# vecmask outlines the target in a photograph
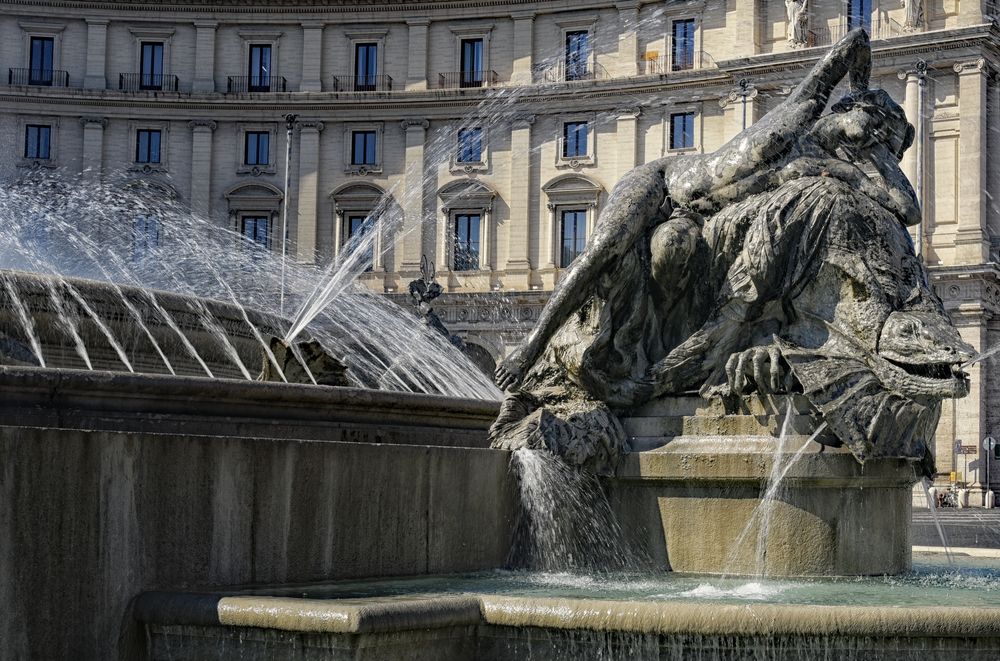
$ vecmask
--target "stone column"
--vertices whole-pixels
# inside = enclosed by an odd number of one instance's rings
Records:
[[[302,23],[303,34],[302,61],[302,73],[300,87],[300,91],[307,92],[322,92],[321,66],[323,53],[323,36],[324,24],[320,22]]]
[[[986,208],[986,166],[987,132],[984,126],[986,115],[987,74],[985,60],[981,58],[975,61],[955,64],[954,69],[959,75],[959,184],[958,228],[955,236],[956,251],[956,264],[980,264],[988,261],[989,247]]]
[[[87,19],[87,45],[86,68],[84,87],[91,89],[103,89],[107,88],[106,67],[107,26],[110,22],[106,19]]]
[[[901,168],[916,192],[918,200],[923,208],[924,148],[926,132],[923,104],[925,99],[926,75],[926,64],[921,59],[914,70],[898,71],[897,78],[906,81],[904,104],[904,111],[909,122],[915,127],[914,144],[904,154],[901,163]],[[914,235],[916,254],[923,254],[927,219],[922,217],[920,226],[910,230]]]
[[[427,68],[428,62],[428,36],[430,20],[425,18],[411,19],[407,21],[409,45],[406,90],[426,90],[428,86],[428,72]]]
[[[988,219],[987,224],[990,229],[991,245],[991,251],[995,253],[996,241],[1000,240],[1000,159],[996,155],[1000,154],[1000,131],[991,128],[988,132],[988,151],[995,156],[988,159],[988,185],[989,195],[987,201],[988,209]],[[1000,74],[995,72],[989,83],[989,107],[987,113],[989,127],[997,127],[1000,120]]]
[[[505,287],[509,290],[524,291],[529,289],[531,269],[538,263],[531,260],[538,239],[536,231],[532,233],[531,216],[531,195],[530,190],[532,178],[531,127],[535,120],[533,115],[521,115],[513,119],[511,137],[509,199],[509,219],[500,229],[504,236],[498,242],[505,254],[498,255],[498,263],[506,266]]]
[[[83,130],[82,169],[84,180],[93,183],[98,183],[102,180],[103,160],[103,135],[108,123],[108,119],[101,117],[82,117],[80,120]]]
[[[316,260],[317,235],[318,179],[320,144],[320,133],[325,126],[321,121],[298,121],[299,135],[298,211],[296,221],[296,258],[299,263],[314,264]]]
[[[538,265],[538,280],[541,284],[541,289],[550,290],[555,286],[555,263],[557,220],[557,205],[551,201],[546,204],[547,211],[541,219],[538,235],[536,261]]]
[[[423,228],[424,179],[425,171],[424,157],[426,133],[429,123],[426,119],[412,118],[399,122],[405,134],[405,155],[404,196],[401,201],[404,219],[400,234],[396,242],[396,270],[402,274],[406,272],[405,278],[419,273],[420,260],[423,253],[425,244],[433,244],[434,228]]]
[[[641,109],[636,107],[618,109],[616,138],[617,144],[617,153],[616,168],[617,176],[620,177],[637,165],[638,119],[641,113]]]
[[[196,31],[195,66],[195,76],[192,88],[193,92],[215,92],[215,46],[217,22],[203,21],[194,22]]]
[[[533,80],[533,28],[534,12],[523,12],[510,15],[514,22],[513,57],[513,65],[511,82],[519,84],[530,84]]]
[[[897,71],[898,80],[905,80],[905,94],[903,107],[907,120],[917,129],[920,123],[919,109],[920,81],[918,71]],[[900,165],[902,170],[912,185],[916,185],[918,165],[918,155],[919,145],[915,142],[913,146],[905,152]]]
[[[188,123],[192,131],[191,185],[190,200],[191,211],[196,215],[207,218],[210,214],[211,208],[211,172],[213,141],[213,132],[217,127],[216,121],[208,120],[194,120]]]
[[[637,74],[638,68],[639,50],[638,31],[640,2],[636,0],[625,2],[620,2],[616,4],[618,10],[619,26],[618,51],[618,71],[620,76],[633,76]]]

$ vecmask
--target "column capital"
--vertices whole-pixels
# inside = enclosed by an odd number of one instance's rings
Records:
[[[911,68],[897,71],[897,77],[899,80],[916,79],[924,79],[926,76],[928,68],[928,63],[922,59],[918,59]]]
[[[296,123],[300,132],[308,131],[313,132],[322,132],[326,126],[322,121],[314,120],[300,120]]]
[[[530,11],[514,12],[510,14],[511,19],[515,21],[533,20],[536,15],[536,11],[532,11],[528,10]]]
[[[421,118],[407,118],[400,121],[400,126],[404,131],[408,131],[412,129],[418,129],[425,130],[429,128],[429,124],[428,120]]]
[[[219,24],[217,21],[211,21],[197,20],[192,23],[196,29],[211,29],[213,30],[217,28]]]
[[[217,129],[217,124],[214,120],[200,119],[195,120],[188,121],[188,126],[195,131],[203,130],[213,131]]]
[[[970,61],[958,62],[953,65],[953,69],[956,73],[963,74],[983,73],[986,69],[986,62],[985,58],[980,58]]]
[[[312,21],[302,21],[299,25],[304,29],[322,29],[328,24],[324,21],[314,20]]]
[[[414,27],[424,27],[429,26],[431,22],[430,18],[422,17],[424,18],[417,18],[407,19],[406,22],[407,26]]]
[[[620,119],[637,119],[641,114],[643,110],[639,107],[633,107],[622,107],[615,110],[619,120]]]
[[[79,118],[80,125],[85,128],[90,125],[100,125],[102,129],[107,127],[108,123],[108,119],[104,117],[92,116],[84,116]]]
[[[638,10],[640,8],[641,4],[640,0],[628,0],[624,1],[615,3],[615,7],[619,12],[628,11]]]
[[[535,115],[531,114],[515,114],[512,119],[512,124],[513,128],[526,128],[531,126],[535,121]]]
[[[110,21],[109,19],[86,18],[85,21],[88,26],[105,26],[109,25]]]

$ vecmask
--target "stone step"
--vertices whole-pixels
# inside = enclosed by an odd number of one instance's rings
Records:
[[[754,395],[736,398],[706,400],[695,394],[665,397],[651,401],[633,411],[632,417],[718,416],[730,414],[751,415],[784,415],[791,397],[794,412],[801,414],[807,414],[815,411],[807,399],[801,395],[782,395],[761,397]]]
[[[779,436],[785,419],[785,415],[757,415],[736,414],[730,415],[651,416],[631,417],[623,420],[626,433],[636,437],[649,436],[703,435],[722,436],[770,435]],[[817,417],[810,415],[796,414],[791,418],[789,431],[807,435],[811,434],[817,426]]]

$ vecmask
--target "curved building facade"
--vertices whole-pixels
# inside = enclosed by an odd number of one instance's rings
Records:
[[[719,1],[489,0],[280,2],[211,0],[25,1],[0,2],[0,123],[0,179],[11,180],[28,168],[59,168],[92,180],[153,182],[222,226],[276,250],[282,202],[289,199],[289,251],[299,262],[325,264],[336,257],[372,210],[380,210],[372,267],[361,279],[375,290],[402,297],[408,281],[419,276],[422,255],[435,264],[445,293],[437,307],[446,324],[476,347],[484,360],[498,361],[523,336],[568,262],[583,248],[613,184],[634,165],[667,155],[712,151],[777,103],[830,44],[853,27],[866,26],[875,42],[874,82],[903,103],[918,135],[903,164],[924,202],[925,224],[914,236],[943,298],[967,341],[982,350],[1000,341],[1000,271],[997,266],[1000,226],[1000,93],[995,4],[987,0],[748,0]],[[981,447],[982,438],[1000,430],[1000,382],[992,359],[972,367],[973,395],[945,408],[937,441],[939,470],[957,470],[981,497],[987,462],[1000,461]],[[976,455],[960,454],[955,445],[976,446]],[[291,141],[286,184],[286,135]],[[287,133],[285,114],[298,116]]]

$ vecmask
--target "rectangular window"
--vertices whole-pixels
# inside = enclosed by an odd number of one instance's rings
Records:
[[[51,127],[47,125],[27,125],[25,133],[25,144],[24,157],[30,159],[47,160],[51,158]]]
[[[160,42],[142,42],[141,46],[140,67],[140,89],[149,90],[158,90],[163,88],[163,61],[164,45]]]
[[[457,214],[455,218],[454,271],[467,271],[479,269],[480,242],[480,214]]]
[[[248,215],[241,218],[241,234],[251,245],[265,249],[269,246],[269,218],[266,216],[254,216]]]
[[[270,90],[271,84],[271,45],[267,44],[250,44],[249,49],[248,78],[248,92],[265,92]]]
[[[586,157],[588,154],[588,124],[585,122],[568,122],[564,124],[563,147],[563,157],[568,158],[573,158]]]
[[[695,67],[695,21],[690,19],[672,21],[672,60],[671,69],[675,71],[691,69]]]
[[[484,44],[483,39],[465,39],[461,40],[460,87],[481,87],[484,79]]]
[[[349,214],[346,219],[346,243],[350,245],[359,243],[365,239],[369,234],[371,229],[371,223],[365,223],[367,215],[357,214]],[[364,255],[365,271],[368,272],[373,270],[374,245],[370,243],[364,247]]]
[[[670,134],[670,149],[685,149],[694,147],[694,113],[677,113],[670,116],[671,121]]]
[[[870,25],[872,13],[872,0],[848,0],[848,13],[847,17],[848,31],[860,27],[870,31]]]
[[[482,128],[468,128],[459,130],[458,135],[458,156],[457,161],[460,163],[482,163]]]
[[[566,267],[584,250],[586,243],[586,210],[563,210],[561,214],[560,232],[561,242],[560,267]]]
[[[566,33],[565,54],[565,80],[581,80],[589,77],[589,31],[573,31]]]
[[[352,131],[352,140],[351,165],[376,165],[376,131]]]
[[[54,39],[50,37],[32,37],[30,41],[29,84],[51,86],[53,82],[54,52]]]
[[[269,132],[265,131],[247,131],[245,134],[245,156],[244,163],[249,166],[264,166],[269,165]]]
[[[355,91],[375,91],[377,87],[377,43],[360,43],[355,45]]]
[[[156,164],[160,163],[160,154],[161,130],[156,130],[141,129],[136,132],[137,137],[136,146],[135,162],[145,164]]]
[[[134,220],[133,229],[133,259],[137,261],[150,256],[160,244],[159,223],[159,219],[154,216],[136,216]]]

